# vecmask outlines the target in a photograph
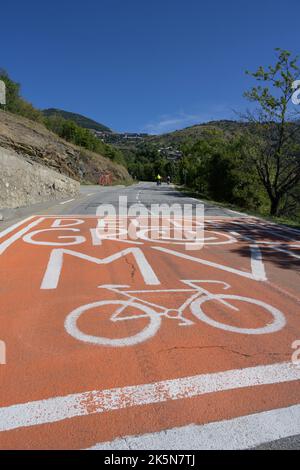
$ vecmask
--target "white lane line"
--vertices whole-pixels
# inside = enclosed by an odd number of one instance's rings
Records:
[[[256,271],[250,273],[233,268],[203,259],[194,257],[181,252],[162,247],[154,246],[151,248],[180,258],[185,259],[208,266],[221,270],[257,281],[267,281],[266,277],[258,277],[262,270]],[[251,269],[253,266],[251,263]]]
[[[236,450],[249,449],[265,443],[299,434],[300,434],[300,405],[294,405],[292,406],[258,413],[227,420],[200,425],[193,424],[185,426],[137,436],[128,436],[114,440],[110,442],[102,442],[91,447],[87,450],[151,450],[155,449],[160,450]]]
[[[286,240],[293,242],[298,241],[289,236],[278,233],[278,231],[272,230],[265,226],[260,224],[256,224],[258,225],[255,225],[255,228],[262,231],[265,236],[265,234],[269,234],[272,236],[279,237]],[[243,230],[247,230],[249,231],[248,223],[246,221],[246,226],[245,223],[237,221],[232,221],[232,225],[233,224],[240,226],[242,229]],[[253,240],[256,241],[258,240]]]
[[[74,201],[74,198],[72,199],[58,203],[61,205],[67,204],[68,203]]]
[[[250,244],[251,260],[251,266],[252,272],[255,278],[267,280],[266,272],[265,269],[264,265],[261,251],[259,247],[255,244],[251,245]]]
[[[255,242],[256,244],[250,245],[251,253],[251,258],[252,268],[258,268],[258,270],[263,269],[264,271],[264,267],[261,252],[258,245],[263,243],[263,247],[271,250],[285,253],[292,257],[297,258],[295,259],[300,259],[300,256],[296,254],[289,250],[282,248],[278,247],[275,243],[263,242],[256,241],[249,237],[243,235],[237,232],[231,231],[230,233],[236,237],[240,236],[242,238],[251,242]],[[298,248],[298,245],[287,245],[287,247],[294,247]]]
[[[6,240],[0,244],[0,255],[12,244],[17,240],[20,238],[32,228],[36,226],[40,223],[46,219],[44,218],[39,218],[21,230],[16,233]]]
[[[14,429],[56,422],[75,417],[112,411],[131,407],[165,402],[172,400],[186,399],[206,394],[255,386],[300,380],[300,369],[289,363],[285,362],[269,365],[259,366],[180,378],[152,383],[102,390],[96,390],[13,405],[0,408],[0,431],[8,431]]]
[[[268,247],[266,248],[270,248],[279,252],[282,252],[288,254],[288,255],[297,259],[300,259],[300,256],[288,250],[280,248],[276,246],[271,246],[273,247]]]
[[[280,225],[277,224],[272,222],[266,222],[268,223],[276,228],[276,230],[284,231],[285,232],[290,234],[291,232],[296,234],[299,235],[300,235],[300,230],[292,227],[287,227]]]
[[[24,224],[30,220],[31,220],[36,216],[31,216],[27,218],[26,218],[15,224],[0,232],[0,238],[2,238],[6,235],[14,230],[20,226]]]
[[[267,280],[267,277],[264,265],[262,254],[259,245],[253,239],[243,235],[238,232],[231,231],[230,234],[238,238],[241,237],[241,238],[251,242],[251,245],[249,245],[250,249],[251,257],[251,266],[252,272],[255,277],[255,278],[260,279]]]
[[[243,216],[245,217],[245,216],[247,217],[248,216],[249,218],[248,214],[232,210],[231,209],[227,209],[227,211],[229,211],[231,213]]]

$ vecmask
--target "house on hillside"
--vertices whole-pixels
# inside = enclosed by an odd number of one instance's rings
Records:
[[[171,147],[167,147],[163,148],[160,148],[158,151],[160,154],[169,160],[174,161],[178,160],[182,158],[183,154],[181,151],[174,149]]]

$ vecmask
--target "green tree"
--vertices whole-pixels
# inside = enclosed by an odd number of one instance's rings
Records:
[[[10,78],[5,70],[1,69],[0,70],[0,80],[1,80],[5,83],[6,87],[6,103],[5,108],[9,111],[15,113],[18,108],[19,101],[20,97],[19,95],[20,91],[20,85],[12,80]]]
[[[41,112],[33,107],[32,104],[23,99],[20,95],[20,85],[16,82],[11,79],[6,71],[0,68],[0,79],[5,83],[6,87],[6,104],[3,108],[13,113],[21,115],[27,118],[36,121],[41,122],[43,121],[43,117]]]
[[[117,163],[124,165],[126,164],[125,160],[121,152],[112,146],[104,143],[100,140],[89,130],[81,127],[71,120],[64,119],[60,114],[44,118],[44,122],[48,129],[60,136],[62,138],[86,149],[102,155]]]
[[[292,122],[295,116],[291,109],[291,101],[293,92],[292,83],[298,79],[300,70],[297,64],[297,57],[291,57],[291,52],[276,48],[276,63],[266,68],[261,66],[254,72],[246,72],[260,83],[245,93],[245,97],[259,107],[256,111],[247,113],[247,118],[252,125],[250,129],[251,135],[249,140],[248,153],[256,169],[257,173],[270,201],[270,214],[275,216],[279,213],[286,195],[292,191],[298,184],[300,180],[300,146],[297,140],[300,129],[299,125]]]

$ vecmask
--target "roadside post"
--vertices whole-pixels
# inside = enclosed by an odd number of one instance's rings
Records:
[[[1,80],[0,81],[0,104],[2,105],[6,105],[6,87],[5,83]]]

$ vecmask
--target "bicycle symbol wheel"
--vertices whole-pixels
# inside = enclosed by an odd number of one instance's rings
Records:
[[[167,244],[184,245],[188,243],[197,243],[205,245],[216,245],[231,244],[237,242],[236,238],[231,235],[222,232],[212,231],[206,231],[206,237],[198,239],[196,238],[185,238],[183,237],[179,238],[173,237],[168,234],[166,230],[154,228],[149,228],[145,229],[142,229],[137,232],[138,238],[142,240],[149,241],[162,244]],[[151,234],[156,234],[157,235],[152,237]]]
[[[264,334],[273,333],[280,330],[285,326],[286,322],[285,316],[276,308],[262,301],[256,299],[234,295],[227,295],[219,294],[212,297],[206,296],[196,299],[190,306],[192,313],[200,320],[214,327],[228,331],[243,334]],[[273,319],[272,323],[268,323],[266,326],[257,328],[241,328],[216,321],[204,313],[201,307],[203,303],[214,299],[227,300],[237,300],[251,304],[258,305],[272,315]]]
[[[103,300],[81,306],[72,311],[67,317],[65,321],[65,328],[68,333],[76,339],[84,342],[104,346],[119,347],[135,345],[145,341],[155,335],[159,329],[161,324],[161,317],[155,311],[141,303],[135,302],[130,302],[130,305],[126,301],[118,300]],[[129,306],[143,313],[140,315],[121,317],[112,321],[132,321],[138,318],[146,318],[150,321],[141,331],[134,335],[122,338],[111,338],[91,335],[83,332],[78,327],[77,322],[81,315],[91,309],[99,307],[107,306],[110,305]]]

